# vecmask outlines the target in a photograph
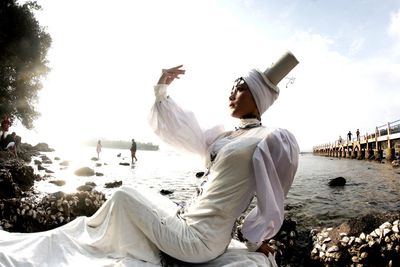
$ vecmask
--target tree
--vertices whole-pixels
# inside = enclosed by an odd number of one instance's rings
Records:
[[[48,50],[51,44],[51,38],[44,28],[40,26],[34,15],[33,11],[41,8],[34,0],[21,5],[15,0],[0,0],[0,116],[7,115],[11,120],[18,119],[27,129],[32,129],[34,120],[38,118],[39,114],[35,107],[38,99],[38,93],[42,87],[41,79],[46,76],[49,71],[46,58]]]

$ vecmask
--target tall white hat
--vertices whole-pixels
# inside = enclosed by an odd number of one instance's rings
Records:
[[[260,115],[264,113],[273,103],[278,97],[280,92],[278,84],[299,62],[291,52],[287,50],[279,59],[263,72],[259,70],[255,69],[251,70],[248,75],[243,77],[249,88],[252,94],[257,106]]]
[[[265,81],[269,87],[279,93],[278,83],[296,66],[299,62],[293,54],[289,51],[288,51],[280,57],[275,63],[273,63],[271,67],[267,68],[264,72],[262,76],[265,78]]]

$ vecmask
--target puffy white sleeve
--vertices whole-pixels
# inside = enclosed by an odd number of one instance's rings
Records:
[[[284,200],[291,186],[297,170],[300,150],[297,142],[294,136],[289,131],[282,129],[276,129],[261,141],[257,146],[253,155],[253,164],[256,182],[256,188],[257,206],[246,216],[241,230],[244,238],[249,241],[248,246],[249,250],[256,250],[261,244],[263,240],[271,238],[279,231],[284,219]]]
[[[177,149],[184,152],[194,153],[200,156],[204,159],[207,155],[207,148],[223,131],[223,127],[219,126],[206,130],[202,130],[196,118],[192,112],[184,110],[172,99],[167,94],[167,85],[161,84],[154,86],[154,90],[156,98],[155,102],[152,107],[148,118],[150,125],[154,131],[163,141]]]

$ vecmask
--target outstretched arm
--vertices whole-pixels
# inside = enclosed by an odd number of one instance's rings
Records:
[[[157,84],[163,84],[170,85],[174,79],[180,79],[180,77],[178,76],[185,74],[185,70],[180,68],[184,67],[182,66],[184,65],[180,65],[175,67],[167,69],[162,69],[162,73],[159,79]]]
[[[183,109],[167,95],[167,88],[175,79],[179,79],[181,75],[185,74],[185,70],[182,69],[183,65],[179,65],[175,67],[167,69],[163,69],[157,85],[154,88],[156,99],[149,116],[149,121],[152,128],[157,135],[165,142],[173,146],[179,150],[196,154],[206,158],[207,148],[210,140],[214,140],[220,133],[224,129],[213,129],[205,131],[200,126],[196,118],[192,112]]]

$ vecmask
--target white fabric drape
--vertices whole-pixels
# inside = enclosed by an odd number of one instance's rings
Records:
[[[49,231],[34,233],[11,233],[0,230],[0,267],[61,267],[65,266],[128,267],[160,267],[159,247],[176,245],[173,232],[176,228],[169,224],[176,216],[176,205],[167,198],[143,188],[137,189],[122,187],[91,217],[80,217],[61,227]],[[228,266],[237,267],[260,266],[275,266],[274,258],[268,258],[260,253],[249,253],[242,244],[233,241],[225,253],[212,261],[202,264],[185,264],[177,267],[191,266],[206,267]],[[191,238],[183,234],[181,238]],[[193,246],[193,252],[196,253],[196,246]]]

